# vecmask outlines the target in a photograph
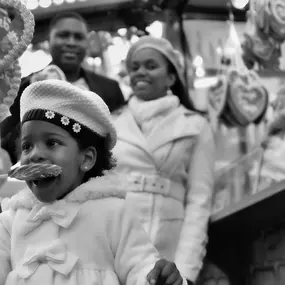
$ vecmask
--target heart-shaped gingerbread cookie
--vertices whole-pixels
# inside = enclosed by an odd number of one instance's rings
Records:
[[[33,36],[34,26],[34,18],[31,12],[22,4],[20,0],[0,0],[0,122],[9,114],[9,109],[17,95],[21,80],[21,72],[18,59],[27,48],[31,41]]]
[[[222,76],[219,76],[217,83],[213,86],[210,87],[209,92],[209,103],[216,113],[217,116],[219,116],[223,110],[226,102],[227,94],[227,77],[224,75],[220,75]]]
[[[285,1],[283,0],[273,0],[275,1],[270,1],[268,4],[268,8],[267,10],[269,15],[269,19],[271,34],[275,36],[274,37],[276,40],[281,41],[285,39]]]
[[[4,119],[9,115],[9,108],[13,103],[18,91],[21,81],[21,71],[18,60],[17,60],[10,65],[4,72],[0,73],[0,122]]]
[[[250,123],[254,122],[264,111],[267,105],[267,98],[268,96],[267,91],[264,86],[260,83],[258,75],[252,71],[245,71],[231,70],[229,73],[229,95],[228,103],[234,115],[242,121],[246,120]]]
[[[34,28],[34,18],[32,14],[20,0],[0,0],[0,48],[0,73],[12,64],[12,63],[22,55],[27,48],[31,41],[33,36]],[[10,19],[10,14],[13,18],[13,20]]]

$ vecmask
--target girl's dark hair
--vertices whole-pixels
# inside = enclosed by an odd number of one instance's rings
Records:
[[[108,148],[107,146],[107,142],[106,138],[100,136],[95,134],[87,141],[81,141],[77,140],[80,149],[83,150],[91,146],[96,148],[97,154],[96,162],[92,169],[87,172],[84,177],[83,182],[87,182],[90,178],[94,178],[99,176],[103,176],[105,171],[111,170],[112,168],[116,166],[116,161],[112,153]]]

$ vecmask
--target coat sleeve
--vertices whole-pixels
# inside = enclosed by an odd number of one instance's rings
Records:
[[[208,239],[207,234],[208,223],[211,212],[214,178],[214,156],[215,150],[214,137],[209,123],[206,121],[200,133],[197,138],[191,159],[189,169],[188,189],[186,200],[185,216],[179,242],[176,253],[175,261],[180,271],[184,277],[193,282],[195,282],[201,269],[206,252],[205,247]]]
[[[114,97],[112,99],[112,103],[109,108],[111,113],[112,112],[115,111],[120,108],[126,104],[125,99],[122,92],[120,87],[118,83],[119,82],[114,81]]]
[[[139,220],[135,218],[136,214],[132,211],[132,207],[125,205],[115,214],[113,225],[113,231],[112,238],[113,236],[112,246],[115,258],[115,270],[119,278],[121,284],[132,285],[143,285],[148,284],[146,277],[154,266],[155,262],[159,259],[159,255],[157,251],[151,243],[147,234],[144,230]]]
[[[6,227],[10,224],[11,216],[11,212],[9,211],[5,211],[0,214],[0,265],[1,263],[0,270],[0,285],[5,284],[6,279],[8,275],[12,270],[11,265],[10,253],[11,245],[10,246],[11,240],[9,229]]]

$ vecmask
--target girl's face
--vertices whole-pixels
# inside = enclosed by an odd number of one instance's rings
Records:
[[[55,164],[62,167],[62,173],[55,178],[45,179],[41,181],[33,181],[27,182],[28,186],[39,200],[47,203],[52,202],[62,197],[73,190],[81,184],[86,171],[90,170],[95,163],[96,159],[96,151],[87,150],[80,150],[77,141],[66,131],[60,127],[51,123],[43,121],[29,121],[24,123],[22,127],[21,142],[22,153],[21,156],[21,164],[42,163]]]
[[[145,48],[136,52],[133,56],[129,73],[131,85],[133,89],[135,95],[139,98],[143,100],[151,100],[156,99],[162,97],[166,95],[167,89],[173,85],[175,81],[175,75],[169,73],[168,68],[168,63],[166,59],[161,53],[153,49],[149,48]]]

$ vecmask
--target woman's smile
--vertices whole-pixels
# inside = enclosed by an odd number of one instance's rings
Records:
[[[145,87],[149,85],[150,84],[146,81],[138,81],[135,83],[135,87]]]

